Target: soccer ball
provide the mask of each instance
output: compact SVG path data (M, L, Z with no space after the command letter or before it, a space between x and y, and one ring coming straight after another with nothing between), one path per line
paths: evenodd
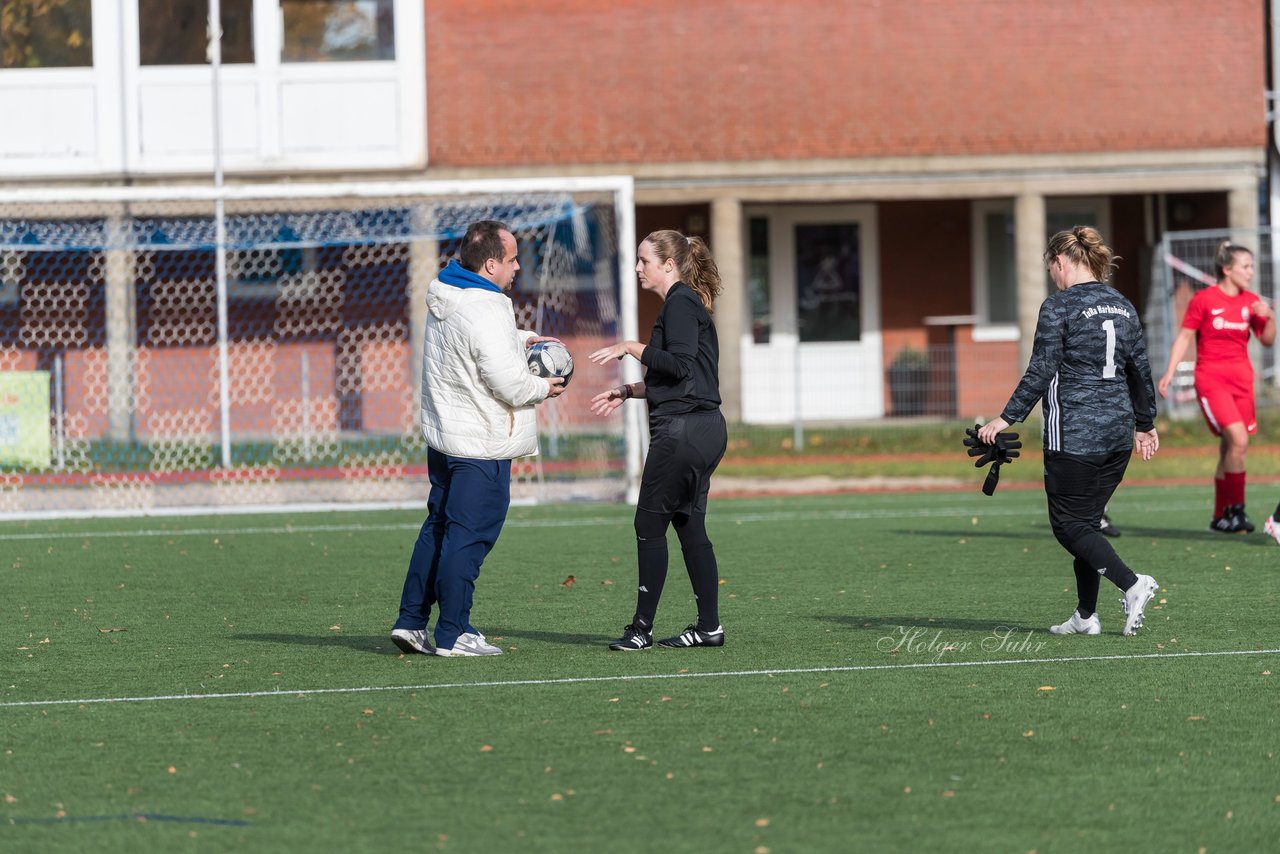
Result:
M563 344L549 341L537 343L528 348L528 362L531 373L541 377L563 377L565 387L569 384L574 370L572 356Z

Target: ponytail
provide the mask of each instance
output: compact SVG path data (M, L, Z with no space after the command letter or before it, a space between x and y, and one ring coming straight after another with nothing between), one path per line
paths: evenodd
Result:
M1120 259L1104 242L1099 232L1091 226L1075 226L1070 229L1058 232L1050 240L1044 254L1046 264L1059 255L1067 257L1074 265L1087 266L1096 281L1106 283L1116 267L1116 261Z
M1242 253L1252 255L1251 250L1238 244L1234 244L1227 238L1219 244L1215 253L1214 263L1217 274L1218 281L1223 281L1226 277L1225 272L1226 268L1233 266L1237 254Z
M714 314L714 302L722 290L722 283L717 266L707 244L701 237L687 236L673 230L659 230L648 235L644 241L650 243L659 261L674 260L682 282L694 290L709 314Z

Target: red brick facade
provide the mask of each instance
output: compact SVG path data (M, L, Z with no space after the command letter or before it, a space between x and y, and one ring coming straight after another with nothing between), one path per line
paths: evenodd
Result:
M1265 35L1262 4L1252 0L1137 0L1133 2L958 2L951 0L860 2L737 0L595 2L591 0L478 0L426 4L429 158L432 167L490 167L577 164L1067 153L1247 147L1264 145Z

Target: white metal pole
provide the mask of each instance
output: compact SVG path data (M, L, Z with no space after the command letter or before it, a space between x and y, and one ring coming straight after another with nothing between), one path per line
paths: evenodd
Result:
M307 352L304 348L301 353L301 380L302 410L301 417L302 423L303 453L305 461L310 462L312 458L311 431L309 420L310 398L309 379L309 357Z
M537 244L543 248L543 254L539 261L537 284L537 300L533 324L533 330L537 336L543 336L545 332L543 325L544 311L551 260L550 255L550 245L554 237L555 225L550 223L543 231L543 235ZM558 445L555 431L556 419L551 409L555 404L555 399L547 401L545 406L535 407L535 420L539 437L543 434L542 426L544 421L549 419L550 445L548 452L553 456L558 454ZM545 470L543 464L545 455L540 452L533 459L537 501L541 503L546 496Z
M223 467L231 467L231 439L228 346L228 315L225 248L226 238L225 205L222 193L223 183L221 124L221 100L220 77L222 53L221 48L220 0L209 0L209 56L212 72L212 95L213 175L215 191L215 269L217 296L217 321L221 463Z
M1271 75L1267 114L1269 122L1267 148L1269 203L1268 214L1270 230L1269 241L1270 270L1272 289L1272 310L1280 306L1280 247L1276 246L1280 232L1280 177L1277 173L1280 168L1280 70L1277 66L1280 41L1280 0L1270 0L1270 30L1267 35L1271 69ZM1272 384L1280 389L1280 350L1280 343L1275 343L1272 350L1273 359Z
M619 304L622 326L621 333L624 340L639 340L638 322L637 287L635 275L637 241L635 215L634 184L629 180L616 190L620 295ZM645 449L645 407L635 403L624 410L624 429L627 500L631 503L637 502ZM641 377L639 362L624 358L622 365L624 383L640 382Z
M793 395L793 451L798 452L804 449L804 431L802 405L803 390L801 364L801 352L799 326L799 318L797 317L793 355L793 370L791 380Z
M65 469L65 413L63 363L63 353L57 353L54 358L54 388L55 434L57 467L58 471Z

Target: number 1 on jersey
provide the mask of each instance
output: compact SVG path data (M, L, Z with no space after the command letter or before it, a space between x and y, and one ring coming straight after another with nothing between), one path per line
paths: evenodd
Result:
M1113 319L1108 319L1102 322L1102 326L1106 336L1105 359L1102 375L1103 378L1114 378L1116 375L1115 354L1116 338L1115 328Z

